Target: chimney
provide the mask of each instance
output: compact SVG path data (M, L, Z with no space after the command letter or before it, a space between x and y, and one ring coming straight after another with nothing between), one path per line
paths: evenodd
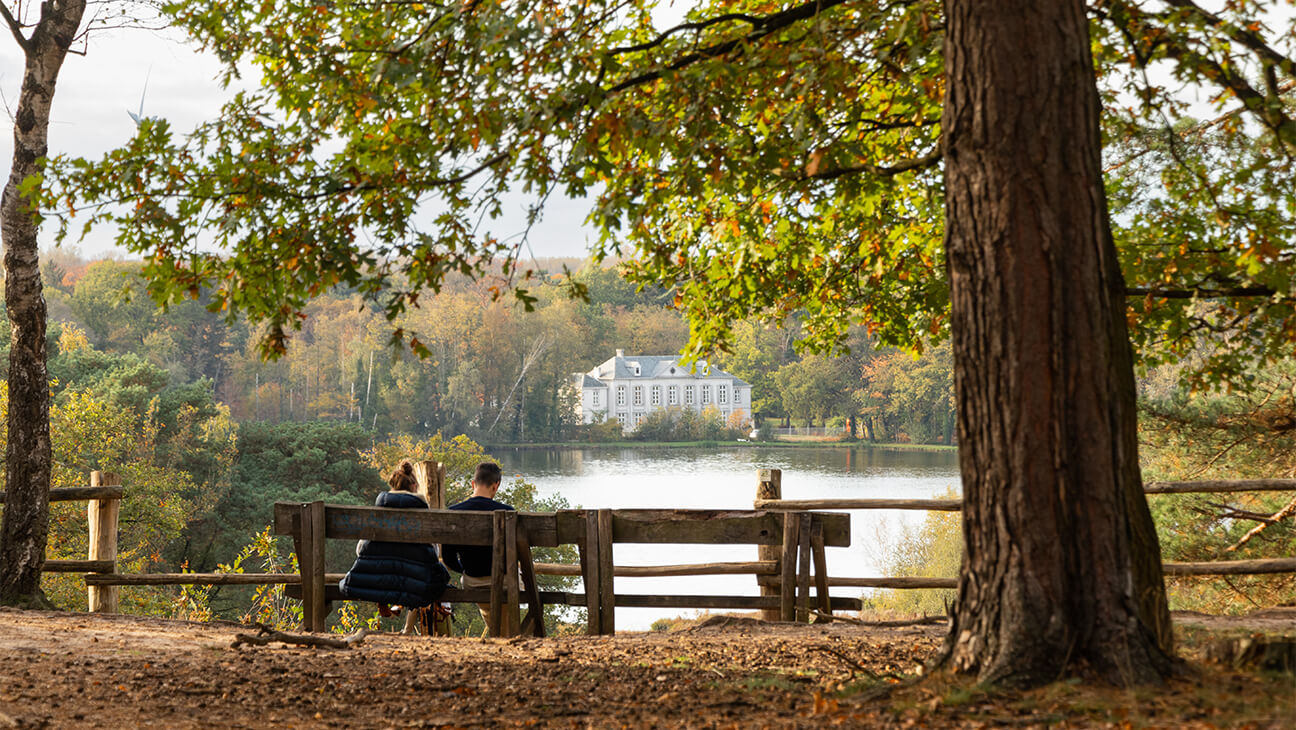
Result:
M616 349L616 357L621 358L625 357L624 356L624 350L622 349Z

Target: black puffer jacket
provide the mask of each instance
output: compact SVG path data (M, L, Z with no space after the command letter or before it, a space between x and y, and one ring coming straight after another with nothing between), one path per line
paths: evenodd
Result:
M345 598L408 607L420 607L430 605L438 600L449 583L449 574L439 560L435 548L429 544L387 542L362 540L357 544L357 559L340 584L340 590ZM380 507L408 509L428 509L427 503L418 495L408 492L386 492L379 494L375 504Z

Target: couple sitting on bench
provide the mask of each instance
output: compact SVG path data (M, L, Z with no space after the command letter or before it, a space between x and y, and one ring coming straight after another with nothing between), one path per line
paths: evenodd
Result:
M416 609L436 604L450 583L449 573L438 557L435 546L424 544L360 540L357 546L357 559L338 586L346 599L375 602L382 616L398 615L401 608ZM463 588L490 587L493 550L488 546L444 545L445 564L463 575ZM496 463L484 462L477 466L472 482L473 492L469 499L451 506L451 510L485 511L512 510L511 506L493 500L501 484L501 469ZM416 493L417 485L411 463L406 459L389 478L390 491L378 495L375 506L403 509L429 509L428 503ZM489 604L478 604L483 619L490 625Z

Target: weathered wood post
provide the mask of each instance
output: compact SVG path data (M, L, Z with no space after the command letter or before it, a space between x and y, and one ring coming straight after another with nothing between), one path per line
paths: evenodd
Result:
M327 610L325 596L325 504L321 501L301 504L299 513L302 539L302 548L299 554L299 565L302 585L303 607L303 630L310 632L322 632L326 629Z
M756 500L773 499L781 499L781 469L760 469L758 473L758 483L756 493ZM756 576L761 596L779 596L780 574ZM781 548L777 545L760 545L758 549L758 561L778 561L781 556ZM780 610L776 608L761 609L761 619L768 621L776 621L780 619Z
M584 525L584 533L578 547L580 556L582 580L586 598L587 616L587 635L596 635L600 634L602 603L600 597L601 582L599 572L600 567L597 511L581 511L580 515Z
M445 492L445 483L446 469L443 463L432 461L420 461L413 464L414 475L418 485L417 492L428 504L430 509L437 510L446 509ZM419 618L420 612L425 616L429 635L438 636L452 636L450 615L438 621L434 607L428 607L421 612L411 610L407 614L402 634L417 634L420 622ZM436 545L438 555L442 555L442 545Z
M118 547L118 527L120 507L120 499L93 499L88 502L88 559L92 561L101 560L113 561L113 573L117 572L116 563ZM91 586L87 587L89 612L115 613L119 611L119 586ZM90 476L90 487L121 486L120 475L91 471Z
M446 508L445 497L445 483L446 469L443 463L432 461L420 461L413 464L414 475L418 485L418 492L427 502L430 509L438 510Z
M789 511L782 513L783 521L783 541L779 560L780 574L780 610L779 621L795 621L796 579L797 555L800 539L799 531L800 521L798 513Z
M600 615L600 633L606 635L615 635L615 605L613 544L614 538L612 509L599 509L597 519L599 548L598 549L599 571Z
M505 620L502 625L510 637L520 635L520 600L518 538L518 513L513 510L498 510L504 517L504 543L505 555L504 565L505 577Z
M809 622L809 592L811 557L811 545L812 515L806 511L799 514L798 541L797 595L796 604L796 622Z

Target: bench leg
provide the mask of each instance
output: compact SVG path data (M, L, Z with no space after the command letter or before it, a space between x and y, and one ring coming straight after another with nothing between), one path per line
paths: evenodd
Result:
M488 636L500 638L505 623L502 615L506 601L505 588L506 563L505 546L506 529L504 522L505 511L494 511L492 515L492 567L489 620L487 627Z
M504 586L506 590L506 620L503 625L509 637L520 635L520 595L518 579L518 527L517 512L504 510L505 547Z
M812 527L811 538L811 548L815 566L815 585L820 613L827 615L816 618L816 622L830 622L832 612L828 584L828 575L826 564L825 544L822 523L817 523Z
M527 535L524 530L518 530L516 540L518 561L522 576L524 590L528 606L528 611L521 624L521 633L541 637L545 637L544 609L536 582L533 559Z
M802 513L799 520L798 537L798 562L797 585L796 618L797 622L806 622L809 618L809 593L811 554L811 515L807 513Z

